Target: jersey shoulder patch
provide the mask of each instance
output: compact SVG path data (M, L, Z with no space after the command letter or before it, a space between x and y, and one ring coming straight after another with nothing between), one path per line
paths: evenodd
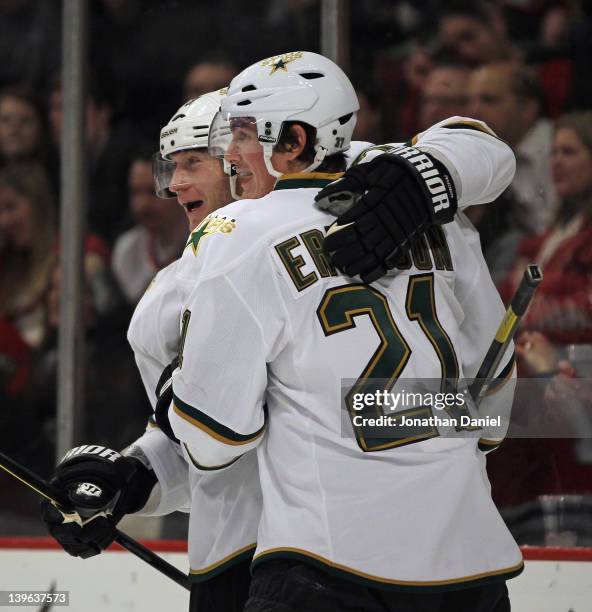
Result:
M191 249L194 255L197 256L202 240L209 236L216 234L230 235L237 227L236 220L232 217L216 213L211 213L192 231L186 244L186 249Z

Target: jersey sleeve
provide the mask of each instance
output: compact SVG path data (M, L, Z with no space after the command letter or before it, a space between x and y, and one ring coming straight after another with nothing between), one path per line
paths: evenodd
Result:
M182 320L180 365L173 375L173 403L169 411L169 418L175 434L182 442L194 467L199 470L223 469L260 443L266 427L265 398L267 383L267 363L276 352L283 322L273 307L274 300L278 298L271 266L254 257L247 257L245 262L231 271L197 282L185 305ZM263 258L268 257L265 251L260 251Z
M514 154L509 146L495 135L486 124L480 121L463 117L452 117L435 125L414 137L413 144L418 148L431 154L445 165L451 173L457 189L459 209L465 208L469 206L493 201L509 186L515 174L516 162Z
M145 433L131 445L139 448L148 460L157 478L157 482L145 506L136 514L148 516L156 516L168 514L177 510L188 510L191 505L191 494L188 473L188 466L181 454L177 444L172 441L157 427L149 426Z
M458 275L457 296L464 315L460 328L460 352L464 377L470 381L475 377L505 314L504 306L488 271L480 249L480 244L476 237L476 233L462 213L457 219L459 224L465 223L464 231L473 234L470 247L475 255L475 266L463 268L460 262L457 266ZM495 448L503 441L509 425L516 383L516 371L514 351L514 343L510 342L506 349L494 374L487 393L478 407L479 417L490 417L491 426L484 427L479 442L479 448L486 452ZM498 416L500 425L496 424ZM470 259L467 255L465 262Z
M512 149L503 141L483 122L470 118L454 116L440 122L413 137L408 143L420 150L430 154L446 166L452 177L456 188L458 200L458 208L463 209L473 205L488 203L494 201L510 184L516 171L516 161ZM360 153L354 163L363 163L406 143L388 143L371 147Z
M149 400L154 410L156 401L155 390L163 370L178 355L179 335L180 299L174 283L175 263L158 273L136 307L129 325L127 336L129 344L133 350L136 363Z

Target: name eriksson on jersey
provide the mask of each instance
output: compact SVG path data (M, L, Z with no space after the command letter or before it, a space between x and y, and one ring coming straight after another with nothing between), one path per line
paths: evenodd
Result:
M484 427L501 426L501 416L491 417L475 418L463 415L458 418L454 417L442 417L435 415L423 418L412 418L404 415L396 416L383 415L376 417L365 417L357 413L352 419L354 426L359 427L465 427L469 426L474 427Z

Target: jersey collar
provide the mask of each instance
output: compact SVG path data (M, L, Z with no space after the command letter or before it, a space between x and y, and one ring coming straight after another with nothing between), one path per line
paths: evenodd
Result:
M276 183L274 190L308 188L322 188L337 179L343 176L343 173L306 172L304 173L295 173L283 174Z

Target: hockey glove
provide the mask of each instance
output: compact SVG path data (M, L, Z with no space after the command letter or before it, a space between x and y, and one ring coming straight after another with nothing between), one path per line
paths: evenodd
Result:
M70 555L86 558L96 555L111 544L115 537L116 525L125 514L138 511L144 506L156 481L153 471L137 458L125 456L99 445L85 445L69 450L56 469L51 484L64 491L76 514L64 514L48 501L42 501L42 516L50 533Z
M179 364L179 359L175 358L169 365L164 368L157 385L156 390L157 401L156 403L154 417L157 424L166 436L174 442L179 443L179 439L175 436L169 421L168 412L173 399L172 374Z
M325 240L325 249L329 254L334 265L342 272L350 276L360 275L363 281L369 283L381 278L408 252L424 231L434 224L444 224L452 221L457 209L456 190L450 174L444 165L429 154L412 147L401 147L392 152L379 155L371 161L351 167L343 176L320 191L315 198L318 207L339 217L330 227Z

